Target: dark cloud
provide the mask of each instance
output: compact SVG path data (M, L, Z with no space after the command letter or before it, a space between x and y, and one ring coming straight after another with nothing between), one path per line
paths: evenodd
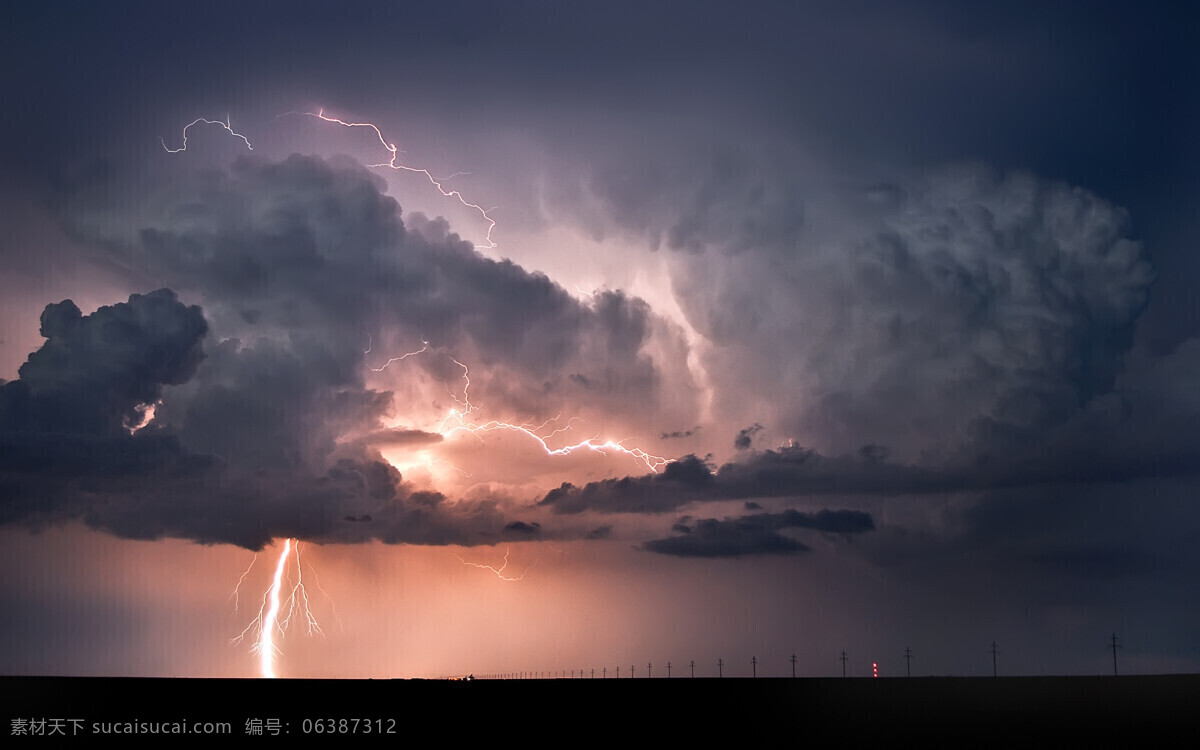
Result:
M6 434L117 436L142 422L143 408L160 400L164 386L183 383L190 378L203 358L202 341L209 328L199 307L180 304L172 291L164 289L145 295L132 295L127 302L101 308L85 317L71 299L47 306L41 317L41 333L47 342L20 367L18 380L0 387L0 422Z
M163 289L146 295L132 295L127 302L101 308L85 317L71 300L46 306L40 330L47 342L21 366L19 379L0 385L0 521L39 524L83 514L87 497L137 490L145 482L159 482L165 492L206 475L213 463L208 457L188 454L174 436L153 428L132 431L142 422L145 408L160 400L165 386L187 381L203 358L201 343L208 329L200 308L182 305L171 291Z
M299 369L317 369L339 387L361 378L365 368L363 347L369 340L374 357L411 350L423 339L444 356L415 358L409 363L441 379L462 377L451 356L475 367L471 391L491 403L551 417L567 404L644 418L659 399L663 381L648 347L653 337L670 335L644 302L618 291L603 291L583 304L542 274L528 272L511 261L486 258L451 231L446 221L413 214L404 222L397 201L384 193L384 180L354 162L293 155L280 162L242 156L226 171L193 172L186 164L171 165L177 172L153 200L121 183L80 184L64 200L59 212L77 239L102 246L121 265L142 269L183 293L201 298L217 336L259 349L258 360L296 357ZM263 361L262 365L284 370L293 363Z
M658 513L670 511L693 502L753 498L852 495L896 497L1044 486L1059 483L1094 483L1127 481L1143 477L1192 476L1200 474L1200 450L1195 449L1197 414L1181 399L1170 397L1172 413L1165 413L1142 393L1131 403L1114 396L1101 400L1058 431L1049 432L1041 442L1006 455L985 455L972 461L947 462L935 467L897 464L879 458L875 448L854 455L824 456L812 449L794 446L751 453L716 469L692 455L667 465L663 473L591 482L581 488L566 483L540 500L559 514L585 511Z
M392 401L390 394L366 389L361 374L348 365L336 346L317 336L296 333L283 342L265 338L248 345L231 338L210 347L209 357L191 382L165 397L156 421L176 432L184 445L194 451L220 457L229 468L243 471L323 469L340 436L360 429L376 427Z
M258 442L247 425L230 424L230 440L240 440L236 430L247 430L242 448L254 451L250 458L190 451L169 427L154 421L132 434L124 425L123 410L106 408L128 394L127 389L86 390L104 382L103 377L76 378L89 350L77 347L69 357L53 363L46 357L30 356L38 362L28 382L23 378L0 386L3 419L0 423L0 523L39 526L74 519L120 536L141 539L180 537L206 543L232 543L258 550L280 536L353 543L376 538L390 543L465 544L491 543L505 536L503 516L492 502L464 502L448 505L438 493L412 491L393 467L379 460L341 458L320 474L310 470L301 458ZM123 333L136 342L113 360L141 363L133 372L155 371L160 378L175 377L176 368L156 369L150 365L171 359L162 354L188 348L166 345L152 336L139 335L136 326ZM153 325L169 326L173 316L199 316L197 309L184 307L165 291L143 297L133 296L128 304L136 310L151 296L161 305ZM91 391L100 414L83 412L70 423L59 404L83 404ZM112 319L104 307L92 316L82 316L71 325L90 327ZM193 339L204 330L202 325L177 329L175 341ZM272 435L279 426L266 419L261 435ZM137 397L158 395L154 388L143 388ZM101 326L92 332L99 341L107 340ZM299 444L284 438L284 447ZM61 335L53 326L46 333Z
M858 452L859 457L864 460L874 462L886 460L889 452L885 446L871 444L862 446Z
M701 429L700 425L685 431L680 431L664 432L660 434L660 439L678 439L690 437L697 433Z
M386 428L368 432L359 439L365 444L379 447L434 444L440 442L445 438L440 434L417 429L405 428Z
M784 529L795 528L812 529L826 533L845 535L867 532L875 528L871 515L857 511L824 509L816 513L806 513L790 509L778 514L759 514L720 520L710 518L700 519L691 528L677 523L673 528L679 535L648 541L641 548L658 553L688 557L723 557L768 554L787 554L808 551L808 546L778 532Z
M568 482L548 493L538 504L551 507L556 513L577 513L589 509L602 509L608 512L665 512L706 495L714 481L712 472L703 460L690 455L666 465L662 472L635 478L609 479L590 483L581 489Z
M686 239L665 243L705 254L703 263L681 254L674 261L677 296L690 324L712 344L705 357L706 371L718 382L738 386L717 390L717 415L732 422L757 413L764 428L837 455L874 442L907 462L948 459L960 452L998 451L1036 439L1043 430L1069 421L1092 400L1113 388L1155 275L1123 209L1086 190L1021 172L1001 173L981 164L964 164L861 184L807 167L793 145L763 143L761 153L746 149L711 157L695 144L660 154L647 182L622 180L599 173L590 211L598 202L611 212L600 220L654 237L680 235ZM745 202L763 206L762 220L727 220L710 207L735 208ZM740 432L734 446L747 449L755 430Z
M761 424L756 423L748 427L740 430L734 440L734 447L736 450L743 451L751 448L754 436L763 429Z
M666 512L696 501L840 494L873 494L892 495L939 492L961 489L979 479L964 471L942 471L870 461L848 456L832 458L821 455L810 449L792 447L749 454L740 461L725 464L715 471L705 461L689 455L667 465L662 473L593 482L581 488L566 484L546 495L541 502L559 513L577 513L582 511L659 513Z
M517 537L527 537L539 535L541 531L541 524L536 522L530 523L519 521L514 521L506 524L503 530L506 535Z
M540 412L572 402L648 415L661 383L654 362L645 350L658 324L644 301L607 291L582 304L541 274L529 273L510 261L486 259L450 231L446 221L413 215L406 224L382 180L355 163L294 155L281 162L242 157L227 170L198 171L183 163L152 195L124 181L119 171L85 175L58 202L62 218L76 239L99 247L118 264L163 281L206 307L186 306L165 289L83 316L71 301L48 305L41 319L45 344L21 367L19 380L0 386L4 521L12 523L83 517L90 525L134 538L174 536L257 548L283 535L328 541L483 543L541 533L539 525L506 521L494 500L447 502L441 492L413 490L377 453L380 448L437 443L441 435L411 428L383 428L383 418L397 406L393 394L367 385L367 350L404 349L417 336L439 342L433 355L413 360L435 380L450 382L464 376L453 355L472 361L471 395ZM130 435L152 408L150 425Z
M79 371L45 360L43 371L0 386L0 510L6 523L34 524L70 517L129 536L171 535L255 545L284 532L330 540L501 541L514 518L545 521L534 509L413 489L376 452L429 447L408 410L443 411L460 376L449 356L472 365L472 397L520 420L582 409L607 415L637 442L704 421L685 450L718 455L703 471L561 487L559 508L643 512L703 501L779 498L857 494L881 528L847 550L878 565L864 576L829 560L823 605L758 606L798 582L787 567L759 561L730 599L706 573L703 604L724 609L687 648L734 641L738 611L755 612L751 629L796 629L899 655L884 632L925 634L940 652L980 653L994 636L1009 655L1056 652L1023 664L1028 673L1094 672L1098 633L1128 627L1131 642L1172 642L1174 660L1140 661L1141 671L1179 669L1179 654L1195 654L1195 479L1200 466L1200 297L1197 293L1196 29L1182 4L910 3L748 3L733 8L636 3L492 5L464 14L453 4L369 3L342 14L309 2L276 7L219 0L183 23L169 5L14 5L0 50L8 111L0 160L6 329L0 352L9 378L30 350L42 306L70 296L83 311L163 286L203 308L208 328L197 349L206 359L165 379L116 356L117 376L81 340L68 347ZM219 130L195 132L190 153L166 155L156 142L196 116L226 116L252 136L255 154L357 147L353 132L271 117L311 103L374 120L423 167L474 174L454 184L498 211L500 248L483 259L438 220L401 212L372 177L351 164L307 158L198 171L243 147ZM654 312L620 292L582 302L496 253L592 288L657 287L668 311L677 299L696 349L666 347ZM688 518L674 532L719 551L734 528ZM48 194L74 232L69 239L27 220ZM663 394L688 400L687 370L707 389L702 408L662 413ZM67 306L46 313L46 334L76 325ZM370 372L427 339L431 355ZM727 441L752 422L764 427L737 453ZM1018 628L1037 633L1036 643L1009 644ZM603 246L573 248L580 227ZM33 392L58 376L65 382L52 396ZM689 576L671 581L686 606ZM840 591L867 604L838 607ZM148 426L128 432L159 401Z

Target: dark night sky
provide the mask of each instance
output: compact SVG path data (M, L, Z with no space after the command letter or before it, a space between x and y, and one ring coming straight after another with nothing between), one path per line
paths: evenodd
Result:
M292 645L290 673L337 676L503 671L536 659L565 667L757 653L767 660L799 649L810 674L834 674L842 647L892 666L910 644L929 673L976 673L995 639L1023 673L1102 672L1108 634L1121 633L1131 672L1195 671L1200 665L1196 573L1200 323L1197 203L1200 70L1193 22L1175 3L941 3L356 3L222 3L18 7L2 11L0 136L0 255L0 522L4 538L0 670L6 673L241 674L254 670L243 651L228 649L226 595L252 554L287 536L307 540L353 621L322 645ZM333 118L376 124L406 165L422 166L487 213L440 194L423 174L374 166L389 159L372 133L305 115L322 109ZM212 124L182 132L195 118L225 119L253 148ZM525 578L496 580L506 550ZM588 440L607 449L549 453ZM615 595L645 606L611 613ZM183 647L145 646L148 632ZM154 596L176 583L192 595Z

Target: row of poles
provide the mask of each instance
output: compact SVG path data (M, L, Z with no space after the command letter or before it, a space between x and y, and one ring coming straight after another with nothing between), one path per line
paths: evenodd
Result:
M565 671L510 672L484 675L482 679L536 679L585 678L584 669ZM1118 637L1113 633L1109 643L1113 654L1113 668L1114 676L1118 674L1117 657L1117 650L1121 648ZM992 656L993 668L993 677L998 677L997 659L999 652L997 644L994 640L989 651ZM911 678L911 663L914 655L910 647L906 647L904 653L906 664L906 676ZM838 657L842 667L842 678L847 677L848 653L843 650ZM796 677L797 656L793 653L790 658L792 679ZM753 678L757 678L757 668L759 661L755 655L750 660ZM717 661L718 677L722 679L725 665L724 660L719 658ZM696 663L693 659L688 665L690 677L695 678ZM653 678L653 665L650 661L646 665L646 678ZM666 678L672 678L673 663L669 661L666 664ZM631 664L627 673L630 678L636 677L636 667ZM600 679L606 679L609 671L607 667L601 667ZM614 671L614 678L620 678L622 669L618 665ZM592 668L588 677L596 679L596 669ZM878 677L877 665L873 662L873 676Z

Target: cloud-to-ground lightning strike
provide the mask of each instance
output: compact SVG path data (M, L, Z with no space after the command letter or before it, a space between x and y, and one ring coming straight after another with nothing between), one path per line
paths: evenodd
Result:
M251 649L259 658L261 677L276 678L275 659L282 652L275 641L277 635L282 635L292 624L294 619L302 621L308 635L325 635L311 610L309 597L303 581L300 541L290 538L285 540L276 564L271 584L263 594L258 615L232 642L239 643L252 633L255 639ZM286 598L283 597L284 578L288 574L290 557L295 559L295 580L285 582L292 586ZM245 578L257 559L257 555L239 579L233 595L236 613L238 593Z
M262 627L262 639L258 645L259 651L261 672L264 677L272 678L276 676L274 669L274 659L277 648L274 643L274 636L280 605L279 591L282 585L282 579L287 557L290 551L291 540L287 539L277 564L273 582L267 593L269 597L269 603Z
M491 571L502 581L511 582L521 581L529 571L536 566L536 562L531 567L527 568L518 576L509 576L504 573L509 564L509 560L510 548L506 548L502 565L498 568L488 565L470 562L456 554L456 557L465 565Z
M429 181L444 197L456 199L462 205L477 212L488 225L484 244L474 246L478 248L493 249L496 245L492 238L493 231L496 227L496 222L489 214L490 210L469 201L457 190L447 190L443 184L454 177L469 173L457 172L445 178L437 178L426 169L408 165L398 162L401 152L397 146L386 139L377 125L369 122L350 122L326 115L323 108L315 112L295 112L286 114L297 114L316 118L326 122L350 128L367 128L373 131L381 145L390 155L389 161L366 165L372 168L389 168L393 170L423 174Z
M211 120L204 118L198 118L193 121L184 127L182 133L182 144L179 148L173 149L167 146L164 139L160 136L160 142L165 150L169 153L178 153L187 150L188 138L188 130L192 127L200 123L211 125L217 125L221 127L233 136L243 141L248 149L252 151L253 148L246 136L236 132L232 129L228 114L225 121L215 120Z
M308 634L325 634L311 611L309 597L303 582L299 540L285 539L276 564L271 584L263 594L258 615L233 641L240 644L251 633L255 638L250 651L258 655L261 676L273 678L277 676L274 662L282 651L275 642L296 619L302 620ZM461 432L469 432L483 442L480 434L500 430L519 432L534 440L548 456L566 456L584 448L606 456L608 451L626 454L640 461L653 473L672 460L650 454L638 448L627 448L618 441L598 442L598 436L570 445L552 449L546 441L571 428L578 417L569 418L565 427L557 427L562 415L534 427L531 422L520 424L496 420L481 423L468 421L468 417L480 408L470 402L470 371L466 364L446 354L462 371L463 386L461 399L447 385L447 391L455 403L437 430L445 437ZM384 137L378 126L368 122L350 122L326 115L323 108L315 112L289 112L349 128L369 128L390 157L387 161L366 166L422 174L443 195L478 213L488 225L484 243L475 248L490 249L497 247L491 236L497 224L487 209L469 201L457 190L446 189L444 183L465 173L460 171L440 180L426 169L403 164L399 160L401 151ZM188 150L189 129L201 124L218 126L253 150L253 146L245 135L234 131L228 116L224 121L198 117L183 128L181 146L171 149L160 136L160 143L166 152L173 154ZM463 564L491 571L502 581L521 581L528 572L529 567L518 576L507 575L510 554L507 548L501 567L469 562L459 556ZM382 372L394 364L430 351L430 343L422 340L422 348L389 359L380 366L370 368L374 372ZM241 587L257 560L256 556L239 578L231 597L234 601L234 614L238 610ZM285 599L283 589L289 569L288 560L295 555L295 580ZM152 404L141 424L128 426L132 432L148 423L154 416ZM372 351L373 340L368 333L367 355ZM314 574L314 582L325 596L330 597L320 586ZM549 425L556 425L546 434L542 434Z

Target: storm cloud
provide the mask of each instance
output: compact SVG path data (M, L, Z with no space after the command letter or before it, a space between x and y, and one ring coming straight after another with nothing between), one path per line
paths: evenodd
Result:
M326 372L332 384L344 384L401 353L429 347L444 356L415 359L410 364L443 381L463 375L453 359L478 367L471 388L482 398L532 416L550 417L569 403L575 409L617 410L633 419L661 401L661 369L675 363L651 356L651 339L675 336L644 302L618 291L603 291L583 304L542 274L529 272L510 261L487 258L451 231L446 221L415 214L402 221L400 205L386 193L383 179L350 160L293 155L277 163L249 155L237 159L228 170L193 170L184 165L153 201L138 193L144 186L115 185L110 193L83 182L62 204L63 219L77 237L105 247L113 259L201 301L218 336L251 346L260 360L296 356L295 367ZM289 362L262 363L282 372Z
M444 221L412 217L406 225L381 180L352 162L293 156L279 163L246 157L226 171L184 171L152 200L131 201L140 211L132 216L92 184L82 185L63 202L63 215L75 236L101 247L119 262L173 286L84 316L71 300L46 306L40 331L47 341L0 392L5 478L3 519L12 524L83 518L89 525L136 538L172 536L258 548L279 536L324 540L479 544L540 533L538 524L505 520L500 497L448 500L441 493L415 489L379 456L378 449L438 444L442 434L408 426L384 427L386 417L406 408L392 391L368 385L370 348L411 346L412 340L437 341L434 354L415 363L444 391L466 371L449 352L479 365L469 384L473 392L503 404L526 405L534 395L547 398L534 415L569 397L594 406L652 404L660 383L654 361L644 350L657 324L645 303L617 292L602 293L584 305L543 276L484 256L449 232ZM134 188L116 183L114 196ZM178 302L180 295L204 306Z
M779 532L785 529L802 528L842 536L867 532L876 528L869 514L858 511L822 509L814 514L788 509L778 514L763 513L719 520L712 518L699 519L689 526L677 523L672 529L678 533L669 537L647 541L641 548L657 553L686 557L730 557L767 554L788 554L809 551L809 546Z
M677 153L650 156L646 193L634 193L620 177L595 172L588 208L605 207L609 224L658 238L675 250L676 293L688 322L712 344L703 359L709 376L739 386L717 392L717 413L730 422L756 417L774 439L791 438L833 456L875 443L905 462L936 461L1021 447L1047 429L1065 423L1114 385L1155 276L1144 249L1132 236L1126 211L1086 190L1019 171L1000 172L980 163L964 163L874 182L828 176L822 167L807 168L794 146L726 151L679 145ZM746 448L757 430L753 426L739 434L735 447ZM754 206L729 218L709 208Z
M133 538L183 537L202 542L227 542L258 549L280 535L329 541L361 541L373 538L391 542L484 543L501 538L505 521L493 502L464 502L448 508L435 493L419 493L405 487L397 470L380 460L339 458L326 471L314 472L290 433L299 427L289 420L289 397L301 403L310 391L288 389L279 379L270 380L278 399L242 400L231 387L167 390L164 385L184 386L204 364L201 345L208 329L199 307L182 305L170 290L165 289L83 315L70 300L47 306L41 331L48 341L21 369L19 378L0 387L0 521L38 526L79 518L90 526ZM147 406L170 403L181 397L190 398L183 412L199 416L227 441L213 439L207 452L193 422L178 431L157 418L142 426ZM243 358L243 368L223 371L243 385L262 375L261 363L252 355ZM375 398L380 395L361 390L357 395Z

